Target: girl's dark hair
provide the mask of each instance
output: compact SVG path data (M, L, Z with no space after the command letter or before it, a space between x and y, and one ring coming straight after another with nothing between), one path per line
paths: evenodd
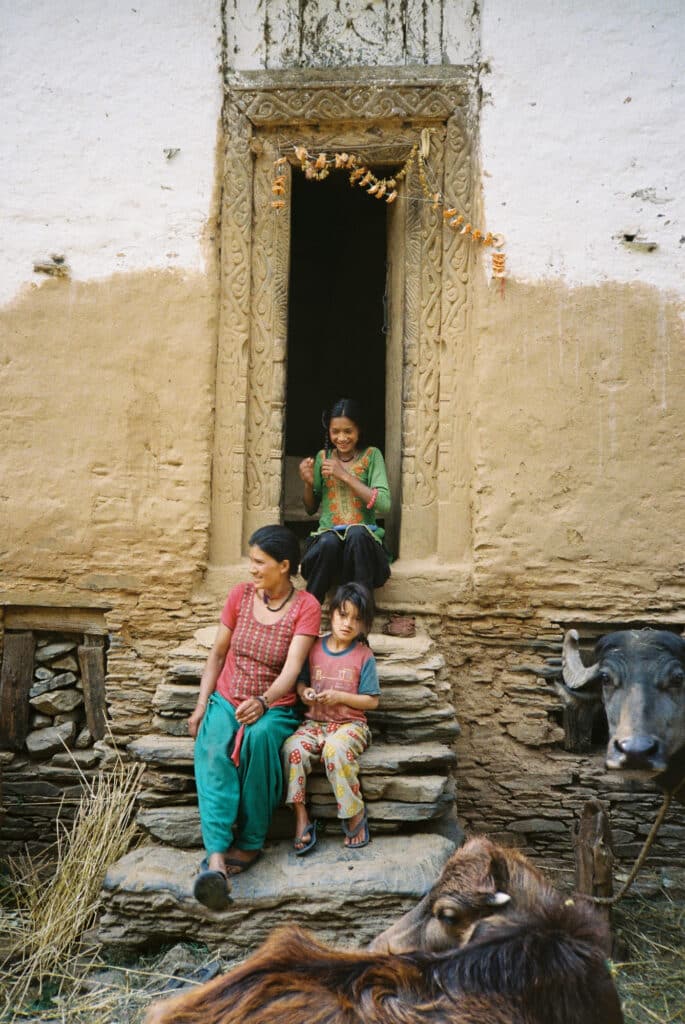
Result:
M362 584L349 582L342 585L337 589L330 606L330 614L339 609L348 602L355 606L363 626L364 636L371 631L375 610L375 605L373 596L370 590Z
M323 413L322 420L324 428L324 449L330 448L330 440L328 434L330 423L333 418L341 417L345 417L353 421L357 427L361 436L364 431L364 416L362 408L360 404L357 400L349 398L340 398L331 407L331 408Z
M256 546L278 562L286 560L289 564L289 576L297 574L300 560L300 548L298 539L294 533L286 527L279 525L269 525L257 529L250 537L248 542L249 546Z

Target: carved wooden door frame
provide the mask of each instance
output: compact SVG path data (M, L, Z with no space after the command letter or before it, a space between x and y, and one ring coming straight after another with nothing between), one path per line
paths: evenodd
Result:
M216 566L238 563L250 534L258 525L279 521L284 437L290 220L288 212L271 209L273 161L285 145L301 142L316 151L352 150L363 144L370 163L398 162L425 127L432 128L430 166L447 199L468 215L472 202L473 138L468 126L472 84L463 68L415 68L255 73L242 75L227 86L224 110L225 154L222 203L220 320L217 356L215 438L213 459L210 563ZM389 240L397 263L397 247L404 253L399 266L392 267L387 416L401 436L386 446L394 493L401 493L400 557L415 559L439 555L444 562L460 557L454 529L468 520L468 494L458 485L466 470L451 463L452 440L459 413L458 349L468 331L469 247L457 232L444 230L442 217L427 203L411 198L391 221Z

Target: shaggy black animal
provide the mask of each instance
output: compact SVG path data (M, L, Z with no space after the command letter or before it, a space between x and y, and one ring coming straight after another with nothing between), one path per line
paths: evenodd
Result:
M247 963L191 992L151 1007L145 1024L623 1024L619 999L605 960L606 932L602 921L590 906L563 900L555 894L546 894L535 907L504 917L488 917L475 926L469 945L443 953L419 952L399 954L339 951L318 943L310 934L296 927L278 929Z

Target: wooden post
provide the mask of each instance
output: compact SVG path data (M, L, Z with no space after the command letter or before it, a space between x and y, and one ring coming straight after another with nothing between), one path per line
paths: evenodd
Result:
M29 727L29 691L33 682L35 639L33 632L5 633L4 648L0 678L0 748L19 750L23 747Z
M609 817L605 807L597 800L591 799L584 805L579 822L574 826L573 841L575 860L575 875L576 891L581 895L600 897L609 897L613 895L612 869L614 860ZM609 919L609 908L600 906L598 909Z
M104 637L87 634L84 639L84 644L77 649L83 687L86 716L88 728L94 740L102 739L106 732L105 670Z

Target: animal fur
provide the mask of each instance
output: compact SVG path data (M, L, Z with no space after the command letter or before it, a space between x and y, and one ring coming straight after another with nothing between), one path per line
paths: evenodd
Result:
M552 891L542 895L535 906L481 920L472 929L471 941L462 948L440 953L417 951L411 953L343 952L318 943L309 933L295 926L278 928L256 954L233 971L183 995L151 1007L145 1024L551 1024L623 1024L620 1002L605 961L606 925L588 904L565 902Z

